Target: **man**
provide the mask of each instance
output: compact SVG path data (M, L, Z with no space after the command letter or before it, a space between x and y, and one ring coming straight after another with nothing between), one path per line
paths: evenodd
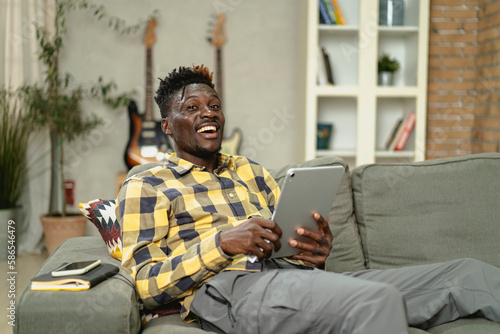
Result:
M322 267L332 247L332 236L326 220L318 214L313 214L320 227L319 234L301 228L296 231L306 237L307 242L290 241L291 245L301 251L299 255L283 260L268 260L273 251L281 247L281 228L270 219L280 193L278 185L263 167L243 157L232 157L219 153L223 137L224 121L222 106L212 82L212 74L202 65L174 70L161 82L156 98L162 114L162 129L174 141L176 154L168 156L164 166L154 168L129 178L118 195L118 213L123 232L123 254L122 267L133 276L137 292L146 309L151 310L177 302L183 303L181 315L186 321L197 319L204 329L222 333L408 333L407 325L429 327L479 312L489 319L500 323L500 269L474 260L459 260L446 263L381 271L373 270L341 274L330 273L314 267ZM248 255L256 255L258 262L251 261Z

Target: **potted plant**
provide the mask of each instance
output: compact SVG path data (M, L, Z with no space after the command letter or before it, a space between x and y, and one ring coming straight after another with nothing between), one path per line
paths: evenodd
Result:
M15 232L15 225L8 229L9 221L14 218L14 210L18 207L22 189L22 179L26 169L26 152L30 133L32 129L31 120L23 113L18 100L18 92L5 88L0 88L0 171L0 216L0 245L2 245L0 252L0 260L7 259L7 246L9 240L15 240L7 236Z
M56 9L54 19L54 31L52 37L45 28L38 26L36 30L37 40L40 46L39 58L45 67L45 80L42 86L35 85L23 87L22 92L22 98L29 115L37 126L47 129L50 135L51 155L51 181L48 213L41 218L49 254L66 238L79 235L84 235L86 224L86 218L80 214L69 214L66 210L66 203L64 187L63 152L64 142L68 142L89 133L93 129L103 122L97 115L87 116L82 109L82 101L86 98L96 98L112 108L128 105L134 93L127 93L114 97L110 97L109 93L117 87L113 82L105 84L101 77L95 86L87 90L78 85L75 89L71 87L71 78L69 74L61 75L59 71L59 56L63 46L63 37L65 30L65 12L70 9L81 8L90 9L93 14L100 19L106 14L103 7L97 7L81 0L77 3L66 0L56 0ZM119 23L115 23L113 28L120 29ZM124 32L129 32L133 30L129 26ZM111 17L110 26L113 19L117 22L115 17Z
M383 53L381 57L379 58L378 63L378 85L386 86L393 85L394 79L394 73L400 68L400 64L398 60L390 57L388 53Z

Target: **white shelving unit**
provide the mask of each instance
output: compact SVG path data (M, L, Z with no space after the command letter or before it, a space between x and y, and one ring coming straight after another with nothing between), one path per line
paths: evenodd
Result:
M378 26L379 0L339 0L347 25L327 25L319 23L318 0L301 1L300 44L301 52L299 61L303 70L299 77L303 94L298 99L303 112L299 124L299 142L304 143L299 151L300 159L305 160L324 155L337 155L356 165L389 160L425 160L427 80L428 36L430 0L405 0L405 11L404 26ZM416 125L404 151L390 152L385 149L384 145L395 123L411 111L416 111ZM378 56L385 52L399 60L401 66L395 77L394 86L377 86L377 66ZM317 82L318 52L320 47L324 47L330 55L335 84L319 86ZM316 150L317 126L318 122L333 123L333 131L329 150Z

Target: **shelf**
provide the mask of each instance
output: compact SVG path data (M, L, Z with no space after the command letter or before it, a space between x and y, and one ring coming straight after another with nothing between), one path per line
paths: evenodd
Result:
M318 0L300 1L305 14L300 23L300 46L304 72L300 72L299 84L305 93L299 100L304 110L300 124L301 145L298 152L304 160L327 155L340 156L354 166L378 161L391 162L424 160L425 155L428 43L429 34L430 0L404 0L405 8L403 26L378 26L379 4L380 0L371 1L351 0L338 0L348 25L330 25L318 23L319 13ZM385 150L386 142L398 120L404 117L414 110L416 116L416 123L404 151L392 152ZM384 52L399 60L400 69L395 73L393 86L378 86L377 81L377 61ZM318 68L322 68L322 57L317 55L322 47L328 54L335 85L318 85ZM316 144L318 123L334 124L328 150L318 150ZM323 76L321 82L325 81Z
M356 143L357 105L357 97L351 97L343 95L341 96L327 96L317 99L317 123L323 123L332 124L333 128L330 140L329 150L337 152L355 151Z
M401 151L392 151L380 150L375 152L376 157L381 158L413 158L414 156L414 151L405 150Z
M387 36L402 37L413 35L418 33L418 27L414 26L393 26L389 27L385 26L379 26L378 31L379 31L379 35Z
M321 32L330 33L353 33L357 34L359 29L359 27L350 25L335 25L319 24L317 29Z
M356 151L354 150L317 150L317 154L316 155L317 157L326 156L335 156L349 158L355 158L356 156Z
M330 63L335 84L335 86L358 86L358 74L359 50L358 48L359 40L357 31L336 29L330 30L326 33L318 34L318 45L325 49L330 58ZM336 28L335 26L331 28Z
M377 86L375 93L377 97L409 97L407 98L416 97L418 94L418 87L414 86L406 86L408 87L400 86Z
M348 86L334 85L331 85L327 86L316 86L315 88L315 92L318 97L334 97L338 96L347 97L357 97L358 95L359 90L357 86Z

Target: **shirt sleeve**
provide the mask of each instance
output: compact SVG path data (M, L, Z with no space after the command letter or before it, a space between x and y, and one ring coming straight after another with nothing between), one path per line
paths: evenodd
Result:
M274 212L275 208L276 205L280 196L280 189L278 184L274 178L271 175L264 167L263 169L263 173L266 186L266 189L268 189L268 200L267 204L271 211L272 212Z
M169 229L169 221L168 214L170 206L170 202L164 194L158 191L151 185L141 179L129 179L119 192L117 203L117 214L122 230L122 242L123 246L122 267L133 277L138 294L147 309L151 309L177 299L182 299L193 293L193 289L208 278L214 275L231 263L232 258L225 254L219 246L218 232L215 228L204 234L200 243L192 246L182 253L176 256L168 256L166 240Z

